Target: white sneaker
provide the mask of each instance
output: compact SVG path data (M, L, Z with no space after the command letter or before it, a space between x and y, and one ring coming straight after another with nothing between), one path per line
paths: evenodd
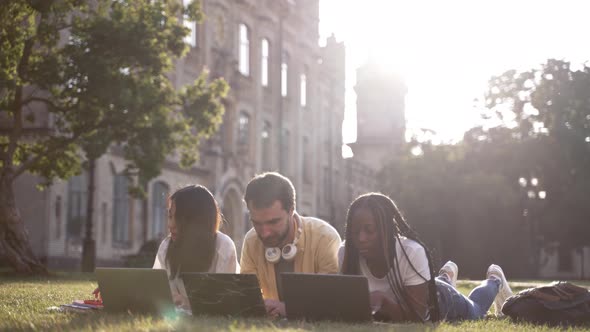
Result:
M456 289L456 285L458 276L458 265L451 261L447 261L442 267L439 271L439 275L445 274L449 277L451 285Z
M500 317L504 315L501 310L504 303L513 293L508 283L501 267L497 265L493 264L488 267L487 273L487 279L494 278L500 280L501 282L499 289L499 291L494 300L494 304L495 312L496 316Z

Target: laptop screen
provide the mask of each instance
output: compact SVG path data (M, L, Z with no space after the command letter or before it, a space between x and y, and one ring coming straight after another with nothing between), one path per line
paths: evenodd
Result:
M209 315L244 316L264 316L266 313L264 303L258 281L254 274L227 274L205 273L182 273L181 278L183 279L193 314L198 315L202 314Z
M164 315L166 316L175 314L175 307L173 302L167 274L165 270L137 268L96 268L95 272L103 301L105 311L113 312L125 312L129 311L139 313L151 313Z
M363 276L316 274L282 273L283 294L286 308L287 319L324 320L355 322L363 322L372 320L367 279Z

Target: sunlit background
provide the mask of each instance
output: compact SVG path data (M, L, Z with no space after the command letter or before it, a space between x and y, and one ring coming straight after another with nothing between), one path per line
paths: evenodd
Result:
M408 88L406 103L407 129L412 131L418 128L428 128L436 131L439 142L453 142L461 139L464 132L478 122L479 116L474 100L483 96L489 77L510 69L529 69L539 65L549 58L572 60L572 66L590 58L590 24L587 19L590 3L583 1L540 1L524 0L466 1L320 0L320 31L322 40L334 32L338 41L344 41L346 46L346 112L343 133L345 143L356 141L356 96L354 92L355 70L372 56L390 70L396 70L405 77Z

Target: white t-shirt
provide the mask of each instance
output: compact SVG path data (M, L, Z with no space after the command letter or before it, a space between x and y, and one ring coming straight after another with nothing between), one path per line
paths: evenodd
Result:
M421 245L414 241L405 237L399 237L407 256L402 252L399 242L396 242L396 250L397 262L399 262L399 270L403 286L410 286L419 285L431 279L427 256L425 250ZM390 295L394 301L395 297L386 276L382 278L378 278L373 275L367 265L366 261L363 257L359 257L360 272L368 279L369 292L380 291ZM344 254L344 242L339 250L340 267L342 265L342 261ZM415 270L410 266L410 260ZM393 275L393 271L389 271L394 277L397 273Z
M222 232L217 232L215 253L210 267L207 272L212 273L240 273L240 267L237 258L235 245L231 238ZM169 276L170 274L169 268L166 264L166 255L170 241L170 235L164 239L160 245L154 262L153 269L166 269ZM181 307L186 308L190 308L190 306L184 285L181 278L178 276L170 282L171 291L174 298L180 295L182 299L182 303Z

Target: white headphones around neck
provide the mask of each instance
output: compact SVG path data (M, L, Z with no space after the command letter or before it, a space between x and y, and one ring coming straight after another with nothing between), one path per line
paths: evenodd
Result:
M297 253L297 248L296 246L299 240L300 236L302 232L302 228L297 217L295 217L297 221L297 232L294 239L293 243L285 245L282 249L277 247L267 248L265 250L265 257L268 262L274 264L278 263L282 257L286 261L292 261L296 257Z

